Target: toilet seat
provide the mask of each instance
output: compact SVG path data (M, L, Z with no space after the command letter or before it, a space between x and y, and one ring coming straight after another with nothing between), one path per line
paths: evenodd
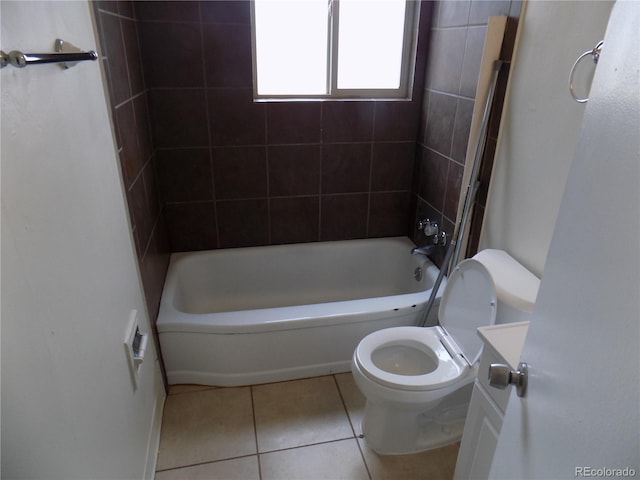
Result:
M372 333L363 339L358 346L355 353L355 358L363 373L372 380L387 387L402 390L431 390L440 388L456 382L470 367L463 362L454 359L441 342L438 327L425 328L421 327L395 327L390 329L380 330ZM416 349L430 358L434 365L432 371L419 375L405 375L391 372L378 367L373 360L375 350L392 346L399 346Z
M482 263L473 259L466 259L456 266L447 283L440 306L438 315L441 327L395 327L374 332L363 339L355 350L354 358L365 376L377 383L394 389L410 391L420 391L440 389L456 382L478 361L483 345L477 334L477 327L495 324L497 302L495 286L490 273ZM390 352L392 347L403 347L397 349L399 362L405 356L408 363L423 366L413 368L425 373L394 373L393 352L387 355L390 359L385 360L388 368L381 368L380 363L374 357L384 349Z

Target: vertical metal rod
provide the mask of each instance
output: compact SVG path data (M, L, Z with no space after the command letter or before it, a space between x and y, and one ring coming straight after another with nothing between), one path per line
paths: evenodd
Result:
M501 60L496 60L493 65L494 68L484 109L478 145L475 155L470 180L467 188L464 207L462 217L452 236L439 272L431 292L425 311L421 320L418 326L424 327L427 321L436 299L438 291L444 276L449 270L450 265L455 268L459 260L461 246L468 219L469 213L477 192L479 184L478 178L480 165L485 146L487 133L489 116L494 96L498 73L503 63Z
M494 61L492 77L484 109L480 133L469 183L467 187L463 212L458 230L454 235L456 242L456 246L452 262L452 266L458 265L460 258L460 250L463 244L462 240L466 231L469 214L477 193L479 172L483 153L485 148L489 117L493 101L498 74L503 63L501 60Z
M425 326L436 299L439 288L445 275L448 270L448 266L455 248L456 240L452 238L447 249L446 253L434 285L432 287L431 293L423 316L418 326L423 327Z

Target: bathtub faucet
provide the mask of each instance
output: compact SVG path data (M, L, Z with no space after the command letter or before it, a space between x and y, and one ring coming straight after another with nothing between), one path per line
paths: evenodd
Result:
M428 256L432 254L436 250L437 246L436 244L430 244L432 245L428 245L421 247L416 247L411 250L411 254L414 255L420 254Z
M440 231L437 233L432 235L432 243L421 247L416 247L411 250L412 255L420 254L424 255L429 256L435 252L438 247L442 247L446 246L447 242L447 235L444 231Z

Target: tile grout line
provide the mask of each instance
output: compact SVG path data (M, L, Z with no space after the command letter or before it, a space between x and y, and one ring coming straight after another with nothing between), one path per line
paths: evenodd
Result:
M192 464L184 465L156 470L156 473L172 471L190 468L205 465L220 463L225 462L231 460L236 460L256 456L256 454L249 454L247 455L242 455L225 458L214 460L209 461L197 462Z
M347 407L339 384L337 380L336 374L332 375L345 411L349 420L350 425L359 451L368 476L370 480L372 480L372 476L368 466L363 452L359 440L360 436L356 433L351 416Z
M256 457L258 468L258 474L259 480L262 480L262 475L261 458L258 445L257 428L256 415L255 411L254 390L254 385L249 386L250 392L252 411L253 426L255 443L256 453Z

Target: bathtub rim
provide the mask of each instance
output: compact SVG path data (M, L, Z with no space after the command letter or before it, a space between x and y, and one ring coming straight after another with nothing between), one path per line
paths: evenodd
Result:
M184 259L199 255L214 254L245 249L255 249L286 248L292 245L268 245L262 246L172 253L162 294L156 327L159 334L168 333L188 333L233 334L266 332L315 327L321 325L333 325L351 321L363 316L372 319L385 316L390 311L397 313L404 310L425 309L432 288L418 292L321 303L204 313L189 313L174 308L173 301L178 280L174 274L175 265ZM396 241L406 244L408 257L414 243L407 237L380 237L380 238L315 242L294 245L312 248L314 244L335 245L357 242L375 242ZM438 267L426 256L421 259L423 263L423 274L434 285L439 271ZM435 306L437 308L446 284L446 277L439 288Z

